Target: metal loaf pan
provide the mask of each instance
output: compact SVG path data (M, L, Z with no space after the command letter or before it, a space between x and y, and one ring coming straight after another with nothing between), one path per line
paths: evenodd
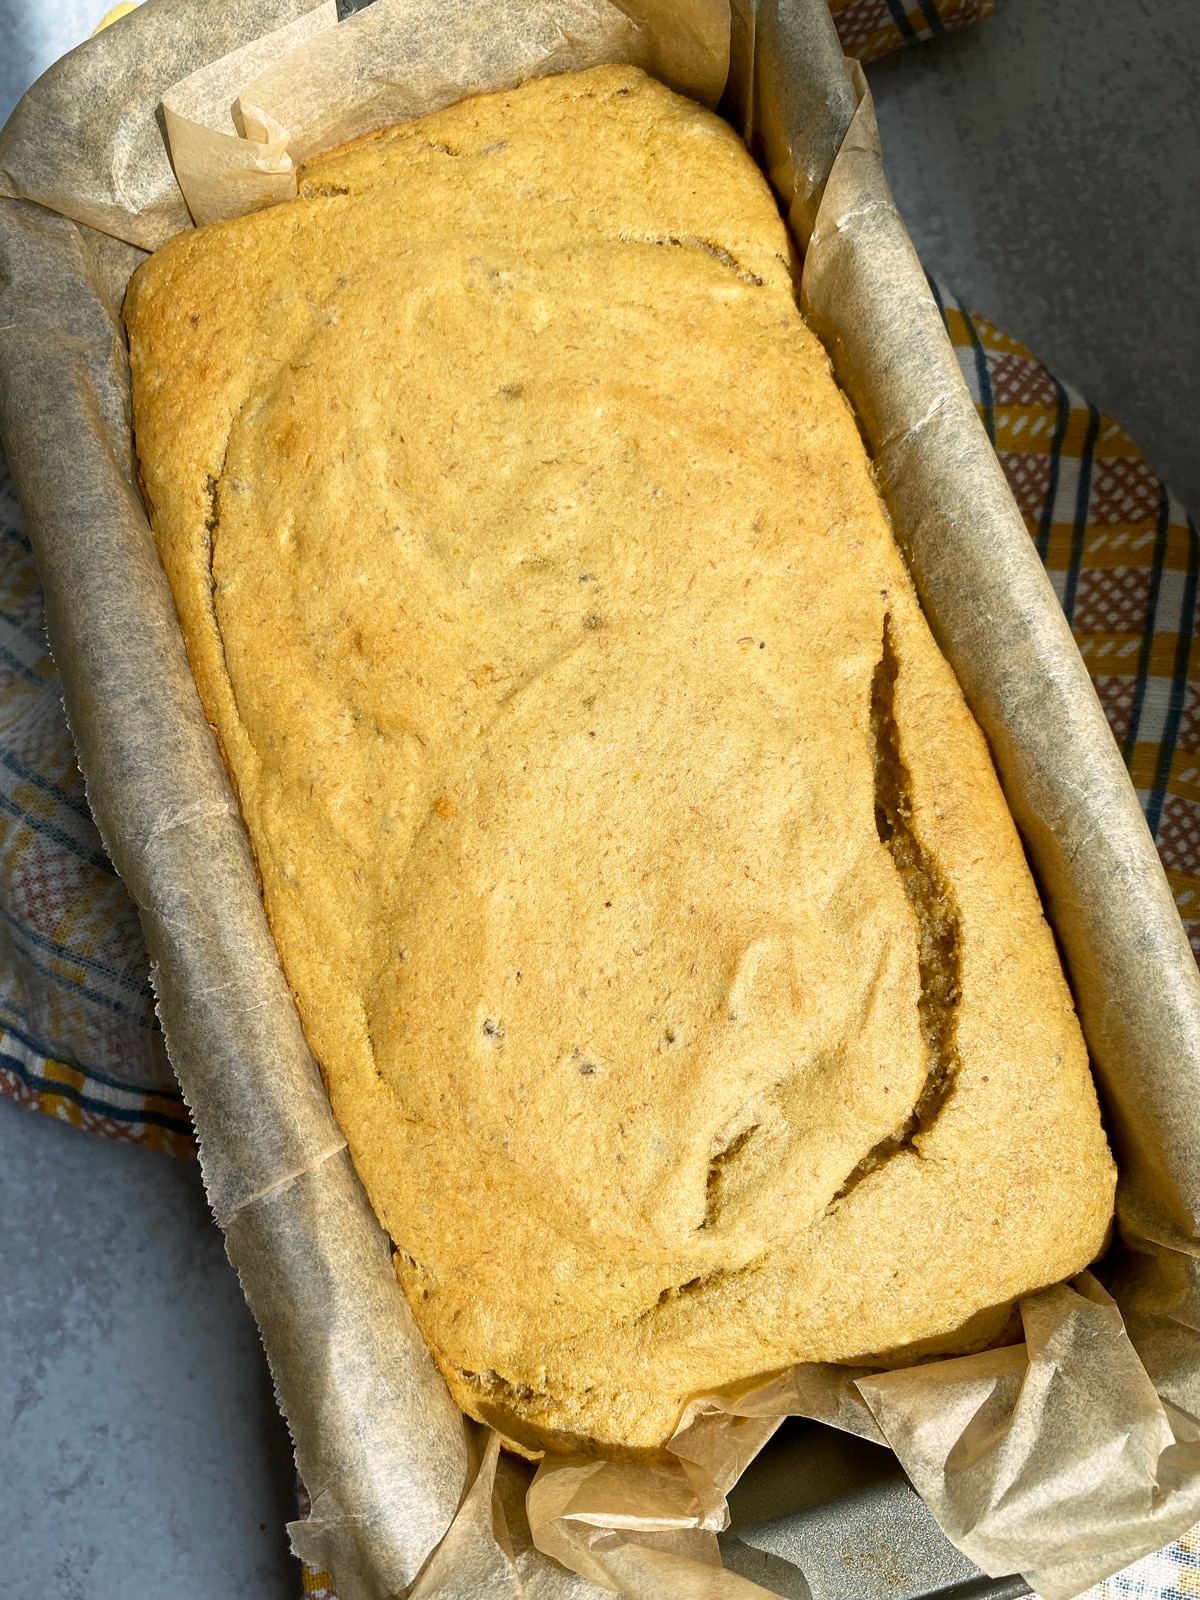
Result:
M725 1566L788 1600L1014 1600L1031 1592L1022 1576L989 1578L949 1542L906 1477L893 1453L880 1445L807 1419L790 1418L746 1471L729 1496L731 1526L718 1540Z

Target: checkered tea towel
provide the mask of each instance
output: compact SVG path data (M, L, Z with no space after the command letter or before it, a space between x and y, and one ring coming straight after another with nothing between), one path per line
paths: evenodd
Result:
M190 1123L164 1049L148 979L148 961L135 908L107 858L91 816L63 711L59 679L47 648L41 587L4 457L0 454L0 1091L22 1103L100 1134L185 1156L195 1153Z
M864 62L872 61L907 44L936 37L948 31L982 19L992 13L994 0L830 0L830 7L845 53Z

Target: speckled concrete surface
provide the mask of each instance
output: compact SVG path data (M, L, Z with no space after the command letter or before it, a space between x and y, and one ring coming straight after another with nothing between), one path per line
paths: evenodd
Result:
M254 1326L204 1201L196 1164L100 1140L0 1099L0 1594L12 1600L298 1600L300 1570L286 1549L285 1522L295 1514L290 1449Z
M1195 0L997 0L995 15L983 24L876 64L870 70L889 176L925 267L1120 422L1196 517L1200 512L1200 134L1200 7Z
M0 1101L0 1591L7 1600L261 1600L299 1595L298 1571L285 1550L282 1524L292 1513L290 1459L255 1332L204 1205L195 1166L104 1143ZM1193 83L1200 58L1197 0L998 0L996 17L980 27L872 67L889 172L925 265L1123 423L1188 504L1200 507L1200 296L1200 113ZM89 32L106 0L0 0L0 119L35 75Z

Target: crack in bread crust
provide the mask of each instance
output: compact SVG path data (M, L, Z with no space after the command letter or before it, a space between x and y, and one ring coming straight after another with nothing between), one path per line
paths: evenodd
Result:
M960 1064L955 1036L960 989L960 924L953 894L913 830L911 778L900 752L900 737L895 716L895 691L900 668L891 634L889 617L885 616L881 657L872 676L871 723L873 750L875 823L880 841L887 847L916 917L920 990L917 1006L928 1055L927 1079L903 1126L876 1145L849 1175L830 1204L840 1203L859 1183L902 1150L917 1150L916 1139L931 1129L951 1093Z

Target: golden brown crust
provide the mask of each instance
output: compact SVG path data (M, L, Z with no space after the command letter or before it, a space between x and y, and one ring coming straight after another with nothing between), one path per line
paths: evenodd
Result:
M530 1448L583 1441L632 1452L658 1449L689 1395L802 1360L849 1360L1001 1325L1014 1296L1075 1272L1100 1248L1111 1213L1113 1174L1071 1000L984 743L924 622L880 507L853 421L793 301L786 236L765 185L727 125L628 68L609 67L467 102L313 162L297 202L175 239L138 272L127 302L139 456L152 517L202 695L235 780L283 960L363 1182L397 1245L400 1281L459 1403Z

